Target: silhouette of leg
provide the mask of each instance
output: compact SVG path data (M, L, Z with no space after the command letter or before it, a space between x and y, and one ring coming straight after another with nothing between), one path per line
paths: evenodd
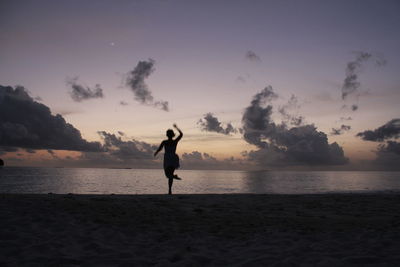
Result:
M179 175L174 174L174 176L173 174L174 179L181 180L183 179L177 176Z
M172 194L172 189L173 179L169 178L168 181L169 179L168 183L169 187L169 193L167 194Z
M168 179L168 182L169 190L168 194L172 194L172 188L174 176L174 174L173 174L175 169L172 167L168 167L164 170L165 172L165 174Z

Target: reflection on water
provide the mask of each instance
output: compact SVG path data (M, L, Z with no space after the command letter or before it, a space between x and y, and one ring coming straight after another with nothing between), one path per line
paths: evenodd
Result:
M174 181L174 193L276 193L283 194L306 193L349 192L400 191L400 172L360 172L356 171L346 172L336 172L328 171L324 172L264 171L247 172L243 171L179 170L179 175L183 177L183 181ZM163 170L108 169L48 168L26 168L8 167L0 170L0 193L50 193L103 194L163 194L167 192L167 180L164 176Z
M295 193L322 193L333 192L384 191L400 191L400 172L362 172L358 171L338 172L329 171L319 172L304 172L306 171L296 172L291 171L285 172L280 172L247 172L244 178L242 187L244 192L263 193L286 193L290 194Z

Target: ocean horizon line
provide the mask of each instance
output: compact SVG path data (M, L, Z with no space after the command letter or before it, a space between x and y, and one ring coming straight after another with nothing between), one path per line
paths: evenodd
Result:
M339 169L335 170L329 169L320 169L316 168L304 169L305 168L299 169L228 169L220 168L222 169L202 168L204 169L198 168L184 168L180 169L177 169L177 171L218 171L241 172L400 172L400 170L376 169ZM94 166L90 167L78 166L31 166L28 165L24 166L10 165L0 167L0 169L11 168L39 168L43 169L47 168L52 169L101 169L132 170L158 170L163 171L163 168L159 167L153 168L146 168L142 167L138 168L134 167L108 167Z

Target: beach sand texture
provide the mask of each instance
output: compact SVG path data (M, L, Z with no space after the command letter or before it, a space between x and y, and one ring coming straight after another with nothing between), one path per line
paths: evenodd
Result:
M205 266L210 265L233 266L306 266L310 265L325 266L400 266L400 194L335 194L313 195L121 195L14 195L1 194L0 199L1 218L0 223L0 266L140 266L144 265L167 266Z

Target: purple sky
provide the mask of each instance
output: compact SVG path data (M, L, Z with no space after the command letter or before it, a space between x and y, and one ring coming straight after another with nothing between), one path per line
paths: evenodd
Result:
M37 101L50 108L53 115L60 114L81 133L84 141L106 141L97 131L115 134L128 150L133 146L138 146L125 157L119 152L125 150L115 144L104 152L83 152L79 149L60 149L56 146L10 141L4 137L19 123L0 113L0 154L11 165L36 165L105 166L96 159L102 155L107 158L110 166L155 167L159 162L145 156L150 152L136 141L156 146L164 138L166 130L176 122L186 134L177 150L187 167L216 168L291 168L354 169L374 165L377 169L393 168L400 163L400 152L387 142L397 142L398 135L392 135L381 140L363 140L357 133L375 129L400 116L399 102L400 98L400 34L400 3L396 1L113 1L5 1L0 2L0 86L24 86L32 98L41 97ZM260 108L273 107L268 125L245 124L245 111L255 96L268 86L279 96L271 102L261 103ZM310 136L320 131L327 135L326 147L336 142L344 152L343 158L348 158L348 162L334 163L330 160L317 162L297 154L317 155L322 152ZM129 77L141 79L153 100L140 101L140 88L128 85ZM345 77L353 74L357 75L355 91L342 100ZM75 80L77 94L96 90L96 83L102 92L102 97L87 94L77 102L71 96L73 85ZM154 63L147 76L133 76L140 62L150 62ZM222 124L217 128L204 118L209 112ZM287 120L295 116L305 118L300 125L290 125ZM295 142L291 138L304 135L308 124L317 128ZM163 111L157 101L168 101L169 111ZM225 130L229 122L236 131L225 134L217 129ZM273 125L284 127L282 122L287 124L285 129L270 131ZM346 72L351 62L356 65L353 73ZM297 103L287 105L293 94ZM137 165L137 151L144 153ZM396 124L388 125L398 132L400 125ZM300 128L294 137L292 128ZM25 152L26 147L37 153ZM362 53L368 56L361 60ZM198 123L201 118L205 124Z

